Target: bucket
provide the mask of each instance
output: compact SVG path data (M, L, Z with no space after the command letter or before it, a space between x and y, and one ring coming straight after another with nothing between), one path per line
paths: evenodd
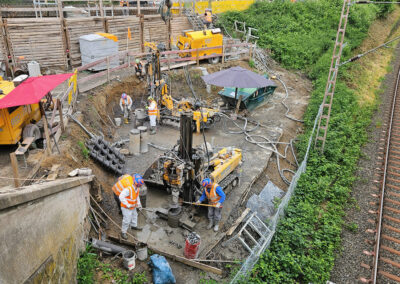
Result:
M187 237L185 242L184 255L185 257L189 259L196 259L199 251L199 247L201 242L200 240L200 236L194 232L191 232Z
M146 114L145 110L141 108L137 108L135 111L136 118L137 120L141 120L145 119L146 115Z
M140 246L137 250L137 258L142 261L146 260L148 256L147 246L145 245Z
M135 262L136 256L135 252L130 250L127 250L123 252L123 263L125 268L129 270L131 270L135 268Z
M121 118L114 118L116 126L119 127L121 126Z

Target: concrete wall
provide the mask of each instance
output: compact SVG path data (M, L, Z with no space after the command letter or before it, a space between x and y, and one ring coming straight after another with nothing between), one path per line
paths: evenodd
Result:
M38 185L34 185L12 190L0 190L0 283L76 283L76 265L80 249L84 248L84 240L86 236L88 227L86 223L89 203L89 191L92 177L79 177L54 181Z

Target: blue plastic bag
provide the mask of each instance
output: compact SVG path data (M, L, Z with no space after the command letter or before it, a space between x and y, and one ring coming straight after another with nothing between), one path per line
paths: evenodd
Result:
M173 274L170 266L165 257L157 254L153 254L150 258L150 262L149 263L152 268L153 280L154 284L175 284L176 282L175 278Z

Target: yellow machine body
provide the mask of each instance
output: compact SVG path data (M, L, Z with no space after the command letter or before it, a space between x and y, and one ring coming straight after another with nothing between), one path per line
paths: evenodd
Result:
M214 54L222 54L223 37L222 33L218 32L219 33L213 33L213 30L206 30L202 31L190 31L184 32L183 37L182 35L178 37L177 46L180 50L189 49L194 49L208 47L215 47L220 46L219 48L204 50L199 51L199 56L204 56ZM182 53L178 54L182 57L197 57L197 51L191 51L193 52Z
M223 148L211 159L210 164L214 166L214 171L210 175L213 181L217 183L221 181L236 169L239 165L242 159L242 153L241 149L233 148L235 149Z
M21 139L22 135L23 128L28 124L38 122L41 118L39 104L33 104L29 105L25 105L7 108L0 109L0 145L8 145L15 144ZM15 87L13 82L3 80L0 76L0 89L3 91L4 95L0 95L0 99L1 99L8 95Z

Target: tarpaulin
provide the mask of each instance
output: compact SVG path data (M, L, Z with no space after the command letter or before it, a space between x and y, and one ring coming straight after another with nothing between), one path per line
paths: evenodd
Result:
M24 81L8 94L4 98L0 99L0 109L5 108L23 105L27 105L37 103L49 92L66 80L71 77L75 73L69 73L65 74L49 75L37 77L30 77Z

